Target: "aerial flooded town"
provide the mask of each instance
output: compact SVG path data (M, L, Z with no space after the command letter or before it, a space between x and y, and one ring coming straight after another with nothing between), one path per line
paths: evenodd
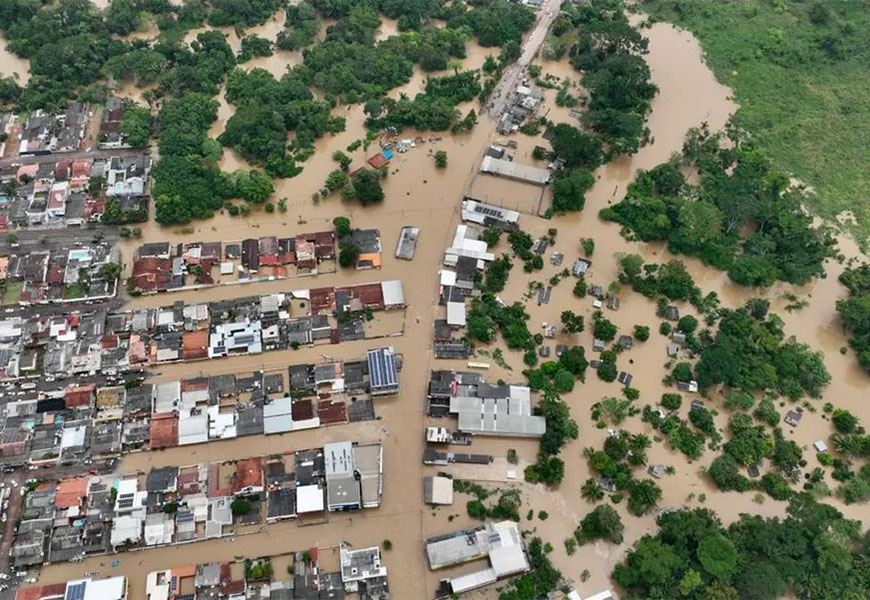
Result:
M865 200L870 158L862 146L870 133L870 12L861 0L212 0L1 0L0 16L0 600L319 600L558 599L830 600L870 598L870 410L862 396L870 377L870 209Z

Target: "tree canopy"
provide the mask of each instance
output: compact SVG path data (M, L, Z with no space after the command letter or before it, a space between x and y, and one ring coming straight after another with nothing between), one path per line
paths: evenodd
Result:
M677 162L672 161L639 173L622 202L599 212L602 218L619 222L631 232L632 236L643 241L667 241L671 252L697 256L705 263L728 272L730 278L740 284L750 286L771 286L777 279L800 285L824 274L823 261L834 254L834 241L827 229L814 227L811 216L803 210L803 193L791 185L787 176L775 170L763 152L751 141L732 131L727 145L722 134L711 134L706 125L690 132L684 145L683 160L698 169L701 181L697 186L686 183Z
M771 389L795 399L808 395L814 398L819 397L831 378L824 364L822 352L814 352L805 344L799 342L793 337L786 338L780 319L775 315L759 318L753 317L748 306L735 310L722 309L718 332L703 349L696 369L697 381L702 389L722 383L734 388L750 391Z
M674 597L674 589L683 589L682 582L694 579L696 586L686 596L693 598L748 598L770 600L781 597L791 587L799 596L813 599L865 597L870 591L870 553L861 540L859 523L845 519L835 508L816 502L809 494L801 493L790 501L784 518L767 518L744 514L726 530L716 515L707 509L683 510L662 514L658 519L659 532L642 537L627 555L625 562L614 569L613 578L627 590L629 598L665 599Z

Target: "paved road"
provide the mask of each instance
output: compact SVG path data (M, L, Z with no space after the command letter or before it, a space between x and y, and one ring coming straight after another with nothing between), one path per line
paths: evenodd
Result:
M492 99L487 112L492 119L498 120L512 101L516 87L520 84L528 66L532 61L545 38L553 21L558 14L561 0L547 0L538 13L538 20L534 28L524 41L520 58L504 72L503 76L494 89L490 97Z
M33 156L33 155L9 157L0 159L0 168L16 165L54 163L64 159L93 158L107 158L117 156L124 157L135 156L141 153L144 149L94 149L90 151L82 151L66 153L61 153Z

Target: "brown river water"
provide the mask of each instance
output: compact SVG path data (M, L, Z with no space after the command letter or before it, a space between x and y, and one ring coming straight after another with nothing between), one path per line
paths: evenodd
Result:
M207 222L194 222L192 235L151 223L144 228L147 241L235 240L250 236L283 235L328 228L336 215L349 216L354 227L380 229L384 253L381 271L327 274L295 280L222 287L134 299L129 306L155 306L181 300L192 302L332 284L402 278L408 306L404 334L389 341L405 358L400 396L377 401L378 422L342 425L279 436L253 438L126 456L121 468L125 473L167 464L184 464L301 449L340 439L383 442L385 449L385 486L381 508L354 514L330 514L328 524L304 527L292 522L270 526L250 535L180 547L151 550L46 567L40 579L47 583L80 577L86 571L129 576L132 597L142 598L146 572L197 562L233 560L234 556L259 556L348 541L358 547L390 539L394 549L383 554L395 599L429 599L442 577L477 569L477 564L432 573L425 565L423 539L470 524L461 494L452 507L429 508L422 505L421 477L439 469L422 466L425 389L430 368L466 368L462 361L434 361L431 350L433 319L443 317L444 309L437 305L437 271L459 218L458 203L468 186L506 204L537 192L507 181L474 176L485 147L498 138L493 123L485 118L472 132L419 146L391 160L384 205L366 208L331 197L314 204L310 198L335 166L330 154L365 136L361 107L347 109L347 131L321 140L299 177L278 182L276 198L287 198L288 213L257 213L245 219L219 214ZM661 263L670 257L663 247L625 242L617 226L599 221L597 211L622 197L634 171L653 167L680 150L685 131L707 120L713 130L722 128L736 107L704 63L695 38L664 23L643 31L650 39L649 63L659 91L648 123L655 141L633 156L600 168L583 212L548 221L523 214L520 227L536 236L557 227L556 250L565 253L565 263L528 276L516 263L502 297L510 301L521 299L531 279L545 282L579 255L579 239L592 236L597 244L588 280L606 287L616 279L617 253L636 252ZM588 408L604 396L620 396L619 384L601 382L590 369L586 383L565 396L580 427L580 439L563 448L567 477L557 490L506 481L504 457L508 448L516 449L521 461L534 462L538 442L529 440L475 439L471 452L489 453L499 458L487 473L474 475L502 487L519 485L526 499L522 525L553 544L552 560L585 596L610 586L609 573L636 539L655 530L654 517L636 518L617 505L627 529L623 545L588 544L569 557L562 544L589 509L578 491L590 474L580 450L586 446L601 447L606 431L596 429ZM834 301L845 294L836 279L843 266L831 261L827 278L796 290L782 284L766 292L789 333L823 352L833 380L818 408L828 399L870 421L870 412L860 400L866 379L851 356L839 356L845 341L834 310ZM649 450L649 462L675 466L676 474L662 478L663 507L678 505L700 506L699 496L728 523L746 511L770 516L784 513L784 504L769 499L757 505L750 494L718 493L698 474L718 453L709 450L694 464L659 442ZM654 303L623 289L621 310L606 314L626 334L637 323L651 326L651 338L619 356L618 367L634 374L633 386L641 391L640 405L657 401L662 392L667 340L658 334ZM356 342L158 368L158 379L175 379L207 373L245 372L331 357L354 358L381 341ZM533 334L545 323L558 323L560 311L569 308L591 319L591 298L579 300L572 295L573 278L555 287L549 305L526 302ZM683 257L703 291L716 291L726 306L734 307L760 292L731 285L725 275ZM808 468L816 467L811 442L828 437L832 430L820 411L805 414L799 427L786 433L807 449ZM399 261L392 256L401 226L422 228L414 261ZM486 378L523 381L521 355L504 352L512 372L493 365ZM255 64L278 74L300 57L281 52ZM796 314L783 312L782 292L790 290L809 301L809 306ZM518 135L516 161L531 164L531 149L544 140ZM546 91L551 120L573 122L569 112L554 105L555 90ZM545 63L542 70L577 81L577 75L566 63ZM591 349L590 331L570 336L562 334L550 343L578 343ZM468 65L479 66L488 50L469 45ZM449 168L436 170L430 152L447 150ZM231 151L226 151L221 166L227 170L246 166ZM218 135L233 108L223 103L212 134ZM377 151L375 146L351 153L356 168ZM850 517L866 516L866 507L846 506L831 500ZM528 507L549 512L548 520L524 520ZM273 40L281 23L269 21L258 33ZM622 425L632 431L653 432L636 417ZM839 245L846 256L858 256L857 246L844 238ZM19 67L15 59L0 54L3 73ZM411 94L424 84L420 72L404 91ZM128 259L139 241L126 243L124 256ZM494 597L493 587L469 596ZM385 22L379 35L389 35L394 24ZM584 568L592 575L586 583L579 583ZM718 407L720 398L714 394L708 405ZM120 567L109 568L112 558L120 559ZM508 249L503 240L496 252ZM723 413L716 420L724 428Z

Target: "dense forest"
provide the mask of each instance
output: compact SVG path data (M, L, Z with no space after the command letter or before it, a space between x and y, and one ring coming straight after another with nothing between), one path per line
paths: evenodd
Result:
M582 210L585 203L584 195L594 182L592 171L618 154L635 154L647 140L649 132L645 122L657 89L651 81L651 73L644 58L648 43L641 33L628 22L622 0L602 0L592 3L562 5L562 11L555 21L541 51L543 58L556 59L568 56L572 66L582 73L582 84L588 95L582 118L585 132L566 124L555 125L550 132L553 151L565 164L556 175L553 187L553 212Z
M827 229L813 227L812 217L804 210L805 194L791 184L786 174L777 171L757 145L732 129L726 141L721 134L713 134L705 127L690 131L684 146L682 163L698 170L700 181L696 186L687 183L679 162L671 161L639 174L621 203L601 210L600 217L621 223L631 237L643 241L667 241L670 251L698 257L706 264L727 271L731 279L740 284L750 286L769 286L778 280L801 285L824 274L823 260L835 254L834 240Z
M756 600L774 600L783 596L792 588L802 598L830 599L865 598L870 592L870 537L861 535L861 522L846 519L833 507L818 503L808 494L802 493L792 498L783 517L766 518L744 514L726 529L714 513L706 509L682 510L662 514L658 519L658 533L642 537L630 551L624 562L615 568L612 576L628 593L628 599L671 599L675 597L710 600L736 600L741 597Z
M703 389L722 383L732 388L750 391L772 390L794 399L798 399L805 395L815 398L820 397L824 388L830 381L830 376L824 364L822 352L814 352L806 345L785 336L782 320L774 314L767 314L767 301L756 300L737 310L720 309L721 318L718 330L703 349L696 369L699 386Z

